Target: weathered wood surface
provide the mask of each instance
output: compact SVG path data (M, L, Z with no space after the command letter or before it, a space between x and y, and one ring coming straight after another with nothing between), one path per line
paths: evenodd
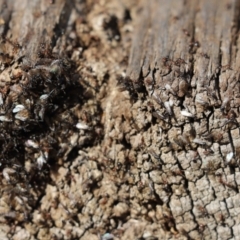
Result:
M141 14L139 16L133 40L127 75L133 83L136 89L143 85L147 93L146 100L152 103L152 113L157 122L149 128L157 126L159 133L152 133L151 146L160 151L160 157L164 163L162 167L163 174L172 191L164 205L170 210L175 222L176 229L185 233L192 239L231 239L239 237L239 222L238 203L234 200L239 198L240 177L239 168L240 149L239 134L239 103L240 98L239 71L239 1L156 1L143 1ZM177 167L182 173L180 179L171 178L168 173ZM150 177L156 189L161 185L150 171Z
M69 130L56 133L52 126L47 132L57 142L45 147L45 135L37 132L32 136L26 133L20 138L22 142L10 144L6 156L13 146L21 146L24 172L28 178L33 176L29 172L43 176L40 183L29 180L27 188L22 182L15 189L8 186L14 179L17 166L2 164L0 178L2 185L0 208L0 239L90 239L94 240L107 238L106 232L113 234L115 239L235 239L240 235L239 214L239 187L240 183L239 162L240 153L239 128L239 45L239 1L195 0L166 1L162 0L138 1L110 0L92 1L37 0L9 1L0 0L1 69L0 76L0 92L5 95L4 100L8 100L9 87L17 83L23 83L27 74L39 65L42 43L55 49L52 58L43 60L52 64L66 55L75 62L74 77L68 78L81 83L81 90L76 99L71 98L73 92L59 91L67 100L61 105L64 109L52 121L55 127L64 126ZM43 148L54 149L58 154L52 159L46 159L41 171L37 171L36 160ZM33 153L25 143L29 138L43 147ZM22 74L21 66L29 63L31 69ZM13 102L14 106L24 100L22 96ZM0 120L1 134L4 126ZM125 86L131 92L123 91ZM32 100L36 98L33 91Z
M69 1L62 0L56 1L50 1L46 0L42 1L38 0L30 1L25 0L20 2L13 1L9 1L1 0L0 5L1 3L2 8L1 12L2 12L1 16L4 24L2 24L2 36L6 37L10 37L15 40L21 45L22 49L21 53L22 53L32 60L36 60L39 49L42 42L51 46L55 46L57 41L64 33L66 29L69 18L73 8L73 2Z

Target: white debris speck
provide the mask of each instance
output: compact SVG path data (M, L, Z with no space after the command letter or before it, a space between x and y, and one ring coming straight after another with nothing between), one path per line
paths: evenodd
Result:
M9 174L13 173L11 174L15 173L15 170L13 169L8 168L4 168L2 172L3 175L5 179L9 182L10 181L10 177Z
M28 148L29 147L38 148L39 147L38 143L34 142L34 141L30 139L26 141L25 144Z
M194 118L195 116L195 115L185 110L181 111L181 114L186 117Z
M110 234L111 233L108 233L104 234L101 238L101 240L113 240L114 239L114 235Z
M26 108L24 107L26 106L22 105L18 104L20 105L16 105L12 111L14 113L16 113Z
M41 153L41 154L37 159L37 164L39 169L41 169L44 163L46 163L46 159L44 155Z
M194 138L196 139L193 139L193 142L197 144L205 146L206 144L206 142L198 138Z
M44 94L40 96L40 100L46 100L49 96L49 94Z
M4 101L3 103L3 97L1 92L0 95L0 105L3 105Z
M229 163L232 159L234 155L233 152L231 152L227 154L226 157L226 162Z
M169 101L169 105L171 108L174 104L173 100L171 98Z
M80 122L76 124L76 127L79 129L85 130L89 129L89 126L86 124L82 122Z
M12 119L6 116L2 116L4 115L0 116L0 121L5 122L12 122Z
M171 101L166 101L168 102L164 102L164 106L166 109L169 115L173 115L173 113L171 107L173 106L173 102Z

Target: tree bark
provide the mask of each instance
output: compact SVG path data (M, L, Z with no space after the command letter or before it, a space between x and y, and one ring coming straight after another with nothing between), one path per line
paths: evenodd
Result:
M160 152L159 157L163 161L162 169L159 173L173 190L164 203L171 213L177 230L188 235L192 239L229 239L239 235L239 226L237 218L238 205L235 200L239 197L240 176L239 171L239 86L239 37L239 1L206 1L150 1L143 3L133 39L127 74L137 91L143 84L146 95L144 99L152 104L151 113L155 123L150 128L157 126L159 132L152 136L151 147ZM155 186L162 186L163 182L159 183L157 178L150 172L150 176ZM180 173L178 177L172 176L176 169ZM159 194L164 195L164 191Z
M11 107L6 110L12 112L19 105L24 105L26 98L35 100L48 94L52 99L48 106L58 105L59 109L52 120L50 113L44 124L52 123L51 127L30 133L24 130L17 137L9 130L12 123L4 123L1 103L0 132L12 137L12 142L0 135L1 163L0 239L109 239L205 239L232 239L240 236L240 227L238 218L240 177L239 166L240 151L239 120L240 89L239 80L239 17L240 1L192 0L109 1L25 0L0 0L0 34L1 38L0 53L0 92ZM65 100L48 91L38 94L38 88L31 92L27 83L23 96L8 99L14 85L25 86L26 79L40 81L34 70L42 68L45 86L51 81L66 79L63 85L73 81L76 85L70 88L56 87ZM74 63L74 69L57 73L50 67L64 60L67 55ZM55 152L54 157L43 159L43 166L35 163L43 151ZM34 106L43 106L38 102Z
M67 25L71 12L73 8L73 2L66 1L62 0L56 1L47 1L49 0L41 1L22 1L20 5L19 2L13 1L7 1L1 0L3 25L2 23L2 37L8 36L15 40L19 43L22 48L22 52L32 60L36 60L37 56L37 53L41 43L44 43L48 45L55 46L57 41L64 33L66 29Z

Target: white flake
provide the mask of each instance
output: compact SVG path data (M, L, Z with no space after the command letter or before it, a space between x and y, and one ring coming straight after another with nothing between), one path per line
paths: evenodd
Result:
M20 104L18 105L16 105L12 111L14 113L16 113L26 108L24 107L26 106L24 106Z

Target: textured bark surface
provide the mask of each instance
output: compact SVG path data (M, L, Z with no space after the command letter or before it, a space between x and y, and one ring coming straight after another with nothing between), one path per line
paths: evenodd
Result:
M186 233L192 239L231 239L239 235L238 205L235 200L239 198L239 68L239 1L206 1L155 1L145 2L133 41L127 74L137 90L142 84L147 93L141 107L146 103L151 103L151 110L152 118L145 122L145 126L151 134L149 146L155 149L161 161L161 171L149 171L149 178L153 182L155 191L160 188L166 187L159 194L160 199L164 199L160 208L163 214L164 206L168 209L177 231ZM176 175L176 170L180 175L176 177L171 175Z
M35 70L40 68L46 72L39 75L46 80L59 81L63 77L80 85L77 96L72 89L54 90L66 98L57 112L42 119L49 131L28 133L23 130L19 143L13 135L14 142L1 156L0 239L92 239L149 239L237 239L240 234L239 216L239 187L240 183L239 162L240 153L239 120L239 42L239 1L195 0L167 1L163 0L139 1L135 0L67 1L62 0L6 1L0 0L0 31L1 37L0 54L0 93L3 99L1 105L12 104L11 112L19 103L23 104L28 96L11 98L14 85L25 86L26 78L30 81L39 81ZM51 66L65 57L70 58L74 63L73 73L56 74L46 63ZM55 153L39 167L39 154L54 148ZM3 110L0 106L0 131L5 132L4 127L16 127L16 123L8 125L4 123ZM15 159L10 153L21 156L21 161L14 164ZM29 99L35 99L37 94L31 91ZM15 176L17 170L23 172L24 177ZM48 55L53 48L50 60L40 55ZM14 179L21 179L21 183L15 184ZM7 165L6 161L5 156L11 156ZM12 148L20 149L21 154ZM32 175L36 175L37 182Z

